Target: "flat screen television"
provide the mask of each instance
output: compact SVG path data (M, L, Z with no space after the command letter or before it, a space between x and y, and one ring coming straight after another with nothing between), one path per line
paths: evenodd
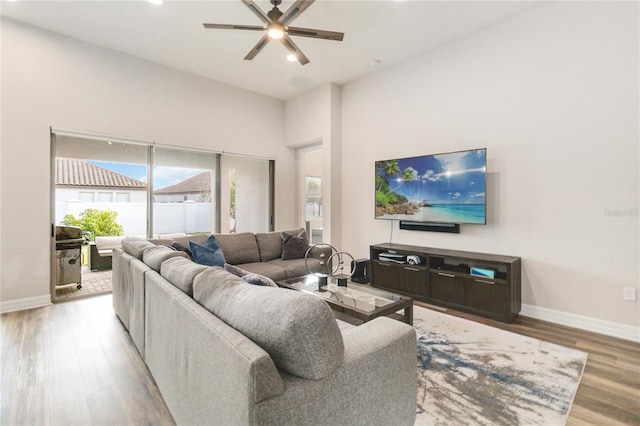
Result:
M379 161L375 162L375 218L427 223L470 224L486 224L486 148L463 151Z

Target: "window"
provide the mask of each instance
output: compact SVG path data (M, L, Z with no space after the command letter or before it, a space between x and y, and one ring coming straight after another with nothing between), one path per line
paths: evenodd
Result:
M95 193L93 192L86 192L82 191L80 192L79 193L79 199L84 202L94 202L95 200Z
M113 202L113 193L109 192L99 192L98 195L98 201L101 202Z
M273 229L273 180L275 164L274 160L222 154L212 152L155 145L115 138L109 141L101 135L74 135L62 131L60 135L53 132L55 163L55 222L60 223L67 214L79 214L78 208L112 209L118 213L117 223L122 226L125 235L152 235L178 233L190 234L218 232L265 232ZM67 170L79 164L87 171L86 182L99 171L105 176L119 176L121 186L109 187L112 180L103 179L92 191L68 188L78 184L64 179ZM66 201L79 199L85 203L114 203L110 206L78 205ZM232 179L229 173L230 169L235 170Z
M305 182L306 184L306 218L318 218L322 217L322 179L319 177L306 176Z
M123 202L127 203L130 202L130 193L121 192L117 192L119 193L116 193L116 202Z

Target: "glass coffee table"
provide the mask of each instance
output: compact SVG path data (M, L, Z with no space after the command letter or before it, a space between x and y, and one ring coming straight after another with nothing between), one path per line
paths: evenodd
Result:
M329 304L331 308L361 321L366 322L380 316L392 316L396 312L403 309L404 315L400 317L408 324L413 325L413 298L354 283L349 281L347 287L340 287L336 285L337 280L331 277L328 278L328 284L319 289L318 284L318 277L311 275L275 282L278 286L311 294L322 298Z

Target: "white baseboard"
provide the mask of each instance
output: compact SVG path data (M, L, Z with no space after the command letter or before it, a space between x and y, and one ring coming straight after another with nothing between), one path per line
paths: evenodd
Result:
M27 298L7 301L0 303L0 313L3 314L5 313L23 310L37 308L50 305L52 304L50 295L45 295L41 296Z
M636 342L640 342L640 327L623 324L565 312L536 306L532 305L522 304L522 308L520 315L576 328Z

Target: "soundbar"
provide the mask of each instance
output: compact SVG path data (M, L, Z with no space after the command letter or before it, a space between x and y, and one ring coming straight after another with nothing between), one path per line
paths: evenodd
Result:
M415 222L405 221L399 221L399 229L422 231L438 232L455 233L460 233L460 224L436 223Z

